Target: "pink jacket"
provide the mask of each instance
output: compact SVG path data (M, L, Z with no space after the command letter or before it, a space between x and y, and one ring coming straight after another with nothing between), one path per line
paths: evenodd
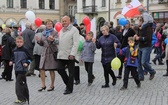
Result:
M156 36L158 40L156 44L155 43L155 47L157 47L161 46L161 35L158 31L156 35Z

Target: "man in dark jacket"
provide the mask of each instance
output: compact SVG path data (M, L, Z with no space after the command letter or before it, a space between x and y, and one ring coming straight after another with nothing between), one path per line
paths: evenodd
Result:
M24 47L28 49L29 53L30 53L32 58L33 58L32 62L30 64L30 68L27 74L27 76L36 75L34 73L35 61L33 55L33 50L34 44L33 46L32 40L34 39L35 33L35 32L31 30L31 24L32 23L28 22L26 24L26 29L22 32L22 36L24 40L25 44L24 42Z

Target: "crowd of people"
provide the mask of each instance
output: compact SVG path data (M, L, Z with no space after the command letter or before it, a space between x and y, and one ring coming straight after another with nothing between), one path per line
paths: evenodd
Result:
M50 87L48 87L47 91L53 91L55 87L54 88L55 78L55 71L57 71L60 75L65 85L64 95L71 94L73 91L73 85L80 85L80 66L84 64L88 77L88 86L91 86L94 81L96 77L93 73L94 68L93 68L95 52L96 48L101 49L102 53L101 57L101 61L104 72L104 76L105 82L101 87L106 88L110 87L109 82L109 73L112 78L113 82L112 83L113 87L117 82L117 78L120 79L123 77L123 85L120 90L125 90L128 86L128 80L130 71L131 71L131 75L134 79L139 89L141 86L141 81L144 81L144 75L150 74L149 80L152 80L155 76L156 72L149 63L152 61L156 66L158 60L158 65L164 65L163 60L165 57L167 66L166 73L162 76L168 76L168 24L155 23L152 18L143 8L139 8L139 12L143 15L139 19L139 24L132 26L128 19L127 24L123 27L119 25L115 27L113 26L113 22L106 22L101 28L99 33L97 33L97 37L95 39L92 31L86 33L85 26L82 22L78 27L78 24L71 24L70 18L67 16L62 17L62 25L63 27L59 33L53 28L54 25L52 20L48 19L44 22L44 25L37 27L29 22L26 23L26 28L21 34L16 32L14 30L7 27L2 30L0 34L1 41L0 52L1 61L4 66L4 70L1 75L3 80L4 79L7 81L13 81L12 76L12 71L14 66L16 81L16 93L18 100L14 103L25 103L27 100L29 103L29 92L26 79L26 76L35 76L34 70L39 70L39 76L41 79L41 85L39 89L36 89L40 92L46 89L46 85L45 80L46 76L45 72L49 71L51 80ZM121 67L119 69L118 75L117 77L111 68L111 62L116 56L120 59L121 63ZM150 55L153 49L156 55L154 59L150 60L150 59ZM123 69L125 74L122 76Z

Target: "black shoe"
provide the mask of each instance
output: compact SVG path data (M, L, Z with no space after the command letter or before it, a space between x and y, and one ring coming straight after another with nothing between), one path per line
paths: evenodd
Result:
M115 86L116 85L116 81L118 80L113 80L113 81L112 85Z
M144 78L141 78L138 80L143 81L144 81Z
M168 73L167 73L162 76L168 76Z
M141 83L140 82L137 86L137 88L140 88L141 87Z
M104 84L106 85L102 85L102 88L108 88L109 86L109 84Z
M64 94L63 92L64 95L71 94L72 92L73 91L65 90Z
M164 65L164 63L160 62L159 61L159 65Z
M155 74L155 73L151 74L150 75L149 80L152 80L154 78Z
M29 73L33 76L35 76L37 75L33 73Z
M74 84L76 85L80 84L80 80L76 80Z
M51 87L46 91L53 91L54 90L54 86L52 87Z
M27 73L26 76L31 76L31 74L29 73Z
M14 79L6 79L6 81L14 81Z
M156 60L153 59L152 61L156 66Z
M121 79L122 77L123 76L119 75L115 78Z
M126 90L127 88L123 86L123 87L120 88L120 90Z
M41 87L38 91L42 91L46 89L46 85L45 87Z
M148 73L149 72L144 72L144 75L147 75Z

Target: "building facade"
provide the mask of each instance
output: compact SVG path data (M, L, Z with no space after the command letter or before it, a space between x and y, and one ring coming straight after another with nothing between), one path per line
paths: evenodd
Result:
M59 21L60 21L60 5L63 0L0 0L1 4L0 5L0 25L5 24L10 27L13 22L15 27L16 25L16 27L20 25L22 21L25 21L25 13L29 10L33 11L34 12L36 17L40 17L43 21L47 19L50 19L54 21L54 22Z
M115 27L118 23L118 19L125 17L121 14L123 7L124 7L132 1L133 0L77 0L77 13L75 18L78 20L78 23L82 22L82 20L86 15L90 17L91 20L94 16L96 18L97 22L97 29L101 29L100 28L106 20L107 21L113 21ZM149 13L153 16L156 22L162 22L160 23L167 22L168 22L167 18L168 16L168 7L167 0L149 0L149 5L148 4L149 9ZM139 0L143 6L147 8L147 2L148 0ZM129 20L133 23L137 24L138 20L138 18L134 17L136 18L130 18Z

